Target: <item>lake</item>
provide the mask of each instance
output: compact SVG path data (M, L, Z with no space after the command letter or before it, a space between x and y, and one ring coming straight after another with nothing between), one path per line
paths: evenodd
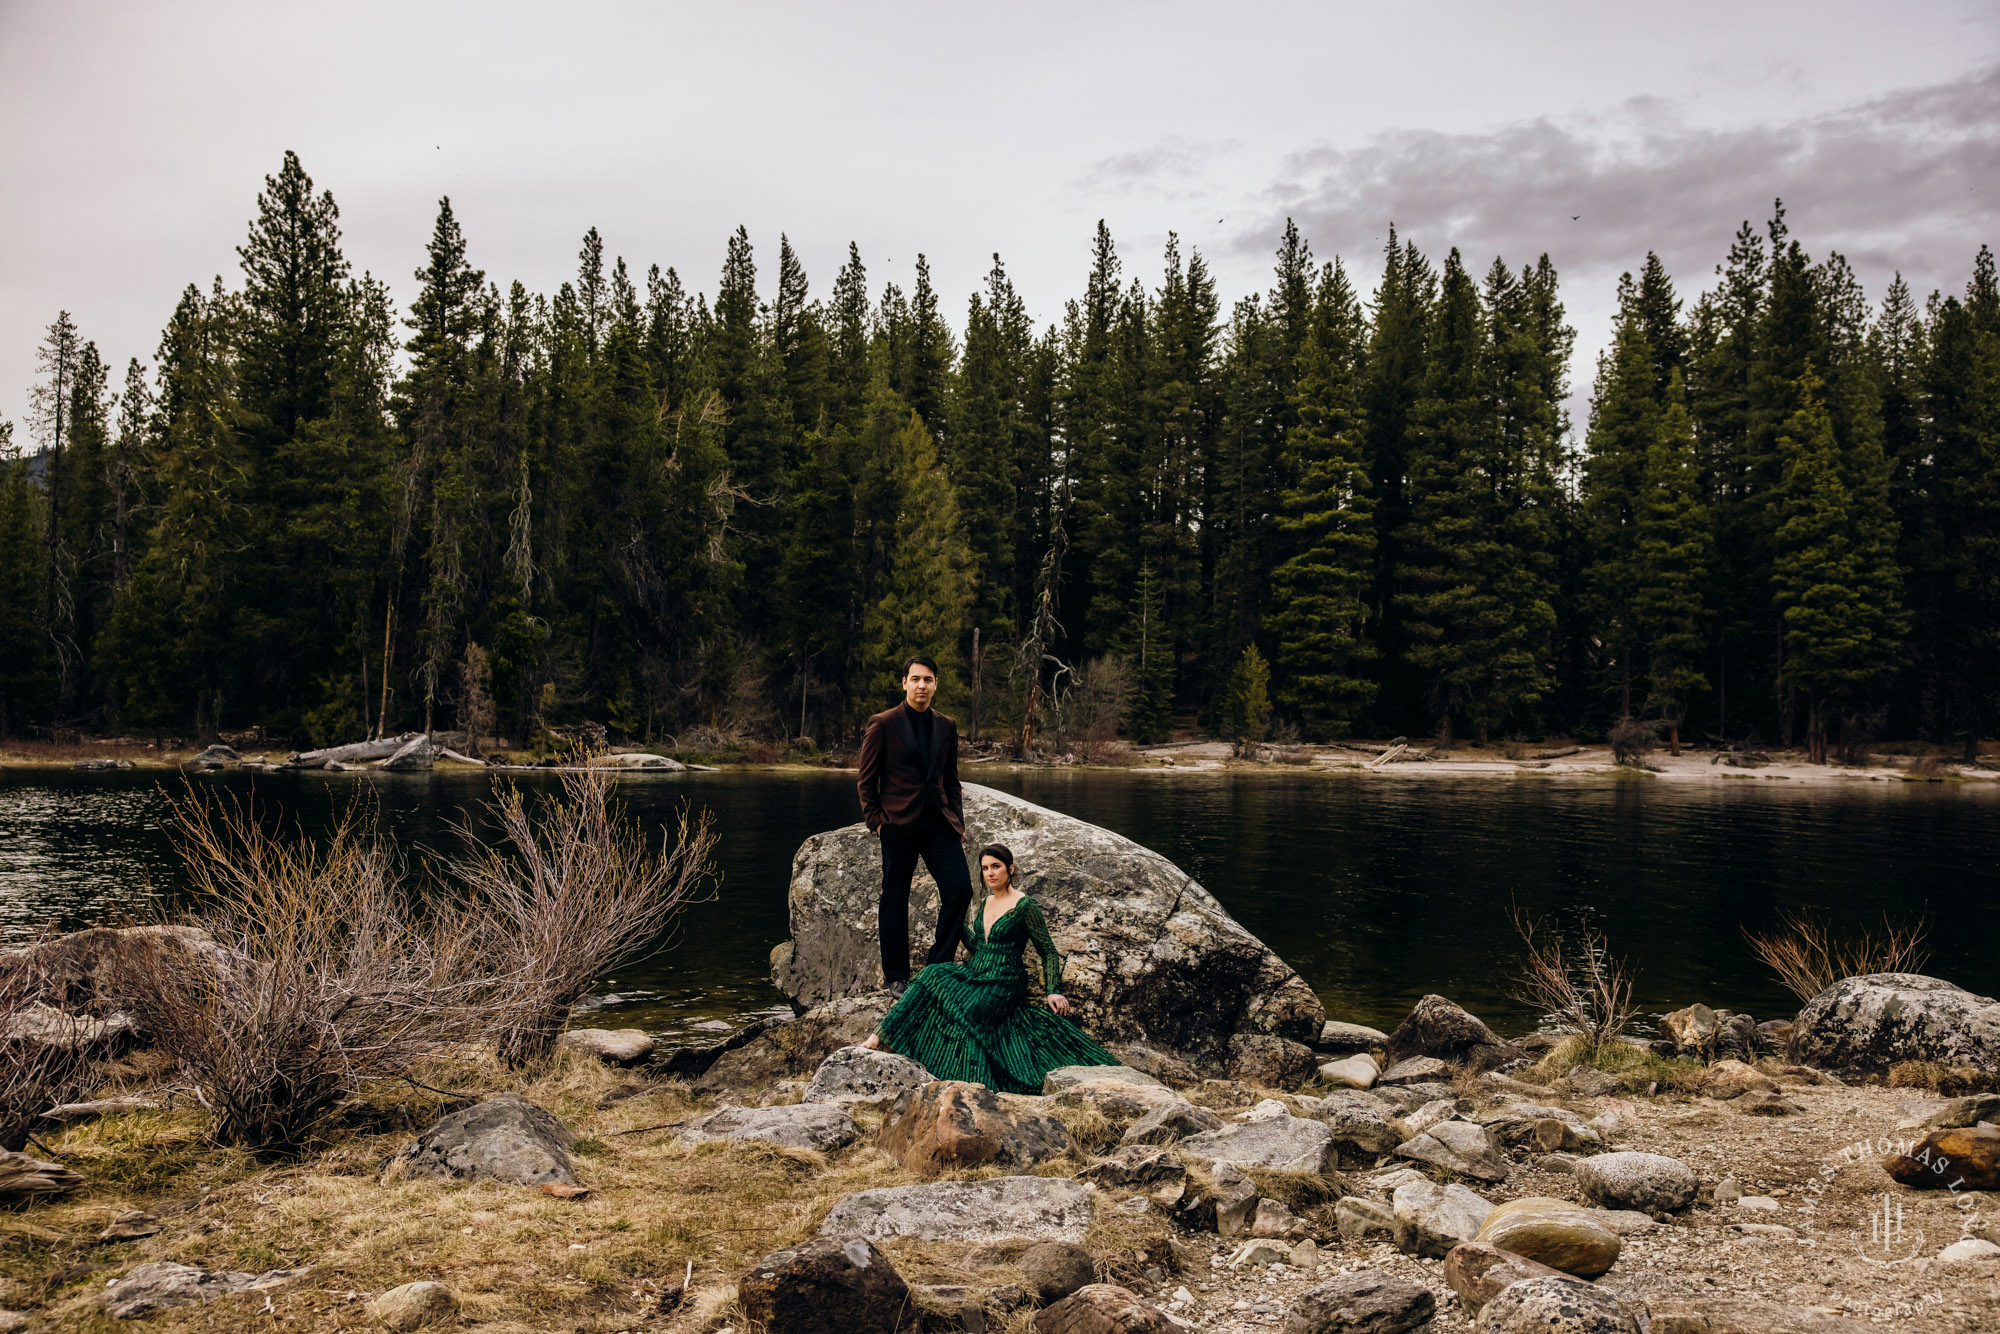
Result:
M1753 780L1711 782L1383 777L1340 774L981 769L974 776L994 787L1123 833L1175 860L1315 987L1331 1017L1390 1027L1427 991L1449 996L1509 1033L1531 1028L1535 1015L1511 996L1521 946L1509 919L1512 906L1566 924L1593 922L1638 969L1637 1001L1650 1012L1701 1001L1766 1017L1788 1016L1798 1005L1751 954L1742 931L1770 927L1784 909L1821 914L1848 928L1928 917L1931 972L1989 996L2000 991L2000 800L1989 786L1883 783L1803 787ZM629 778L620 793L639 818L657 827L686 802L714 813L722 882L717 900L689 909L676 947L604 980L604 990L627 998L594 1022L662 1029L780 1003L768 980L768 953L787 933L786 890L791 856L805 836L858 818L851 773L731 771ZM63 929L149 916L182 885L160 818L178 775L0 770L0 939L17 940L51 922ZM316 829L359 791L377 800L383 828L408 850L451 848L450 821L476 811L492 789L485 773L414 775L232 774L195 780L240 790Z

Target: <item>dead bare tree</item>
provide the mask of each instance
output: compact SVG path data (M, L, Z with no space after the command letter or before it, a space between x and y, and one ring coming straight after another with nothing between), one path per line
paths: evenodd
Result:
M1838 939L1829 923L1790 911L1781 915L1782 930L1761 934L1744 931L1753 951L1801 1001L1809 1001L1843 978L1879 973L1920 971L1930 956L1924 944L1929 923L1897 924L1884 917L1881 933L1864 929L1858 936Z
M1559 931L1515 908L1510 915L1525 949L1514 999L1535 1008L1558 1031L1579 1037L1591 1053L1615 1041L1630 1024L1635 1013L1632 998L1633 974L1627 962L1611 957L1605 937L1593 927L1582 926L1575 946L1566 945Z
M426 915L406 887L395 850L371 834L363 807L350 805L323 840L266 829L252 802L190 791L173 804L169 828L196 892L195 920L224 950L197 953L167 932L141 942L126 962L120 989L135 997L154 1042L180 1062L212 1116L210 1134L218 1142L260 1150L293 1149L308 1143L339 1104L370 1079L407 1077L416 1062L453 1053L482 1031L494 989L475 954L478 943L457 914Z
M517 788L506 789L490 806L500 837L489 844L467 823L457 827L471 851L444 864L445 874L461 897L458 918L467 923L504 992L489 1035L501 1060L516 1068L548 1057L574 1006L603 975L622 964L672 946L680 911L715 894L711 855L715 834L708 813L692 818L684 805L675 827L654 844L611 798L617 778L602 770L564 772L560 792L531 803Z

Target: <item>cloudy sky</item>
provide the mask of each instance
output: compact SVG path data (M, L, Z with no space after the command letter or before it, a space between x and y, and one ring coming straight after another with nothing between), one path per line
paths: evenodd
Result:
M41 332L65 308L116 367L151 354L180 288L234 267L258 187L289 147L340 203L347 255L409 301L439 195L450 194L478 267L547 291L573 272L580 234L594 224L639 273L655 261L711 292L729 231L746 224L769 273L783 231L823 294L853 239L876 282L908 282L916 253L926 252L954 323L997 250L1041 321L1081 289L1093 223L1107 219L1130 275L1152 282L1169 230L1210 259L1227 300L1266 286L1271 250L1290 215L1322 257L1340 254L1371 285L1388 223L1437 256L1456 244L1475 267L1551 254L1582 337L1577 378L1586 384L1618 274L1658 249L1688 294L1706 285L1740 220L1765 220L1777 195L1809 250L1846 252L1876 297L1897 268L1920 290L1962 287L1979 244L2000 241L2000 7L1987 0L1777 3L1252 4L1102 3L588 4L274 3L0 0L0 378L0 417L23 418Z

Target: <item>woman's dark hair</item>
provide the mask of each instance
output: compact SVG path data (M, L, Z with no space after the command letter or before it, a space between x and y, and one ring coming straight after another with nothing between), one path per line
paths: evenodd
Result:
M1011 880L1015 865L1014 856L1009 848L1001 844L993 843L984 846L979 850L978 857L981 861L985 858L990 856L998 860L1008 868Z

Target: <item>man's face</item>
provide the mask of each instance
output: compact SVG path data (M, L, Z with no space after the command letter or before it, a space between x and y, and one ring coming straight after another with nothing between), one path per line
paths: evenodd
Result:
M911 664L903 680L906 700L911 708L922 711L929 707L937 686L937 677L931 669L921 664Z

